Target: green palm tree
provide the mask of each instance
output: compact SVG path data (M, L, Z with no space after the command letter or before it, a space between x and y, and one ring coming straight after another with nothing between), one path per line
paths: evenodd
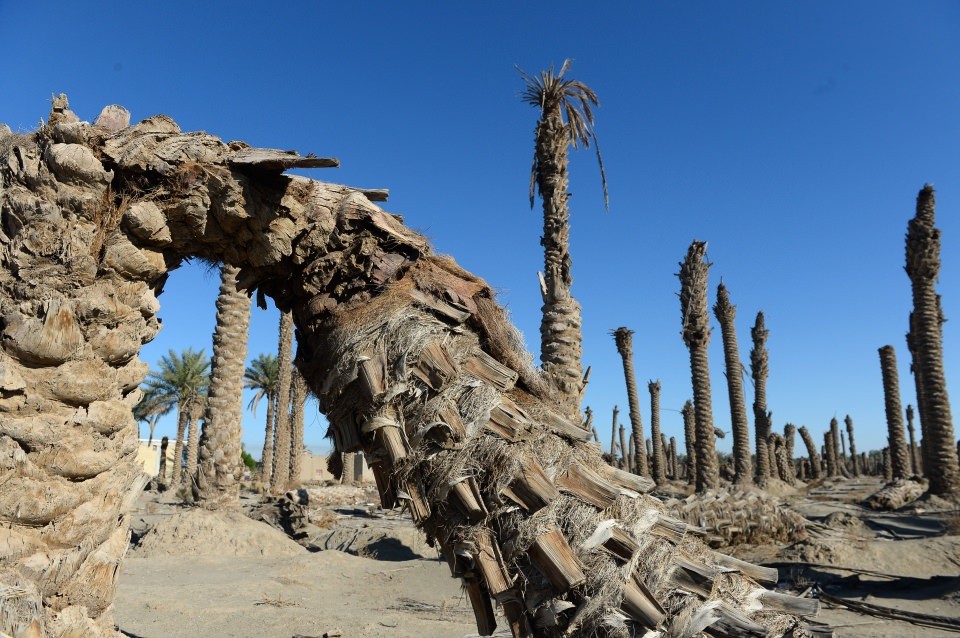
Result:
M248 404L248 408L252 410L255 417L257 407L262 399L267 399L267 408L265 438L261 462L263 479L269 481L272 472L273 454L273 425L279 381L279 367L276 355L270 354L260 354L246 369L244 373L244 387L255 390L255 394Z
M152 396L176 406L178 414L178 425L175 446L172 482L174 489L179 487L181 480L181 462L183 451L183 434L189 428L190 434L188 445L190 449L198 449L197 442L196 425L205 403L205 395L209 380L210 360L203 349L196 351L189 347L179 354L172 349L158 361L158 371L150 372L145 382L144 391L146 396ZM191 467L189 449L187 468L189 477ZM196 455L193 454L193 470L196 466Z
M167 396L150 391L144 391L140 400L134 408L133 413L137 421L147 423L149 430L149 434L148 445L151 444L155 429L159 419L169 413L175 405L176 401Z
M541 196L543 208L543 235L541 239L545 255L541 333L541 359L544 372L556 390L562 407L577 422L581 421L578 414L582 384L582 339L580 306L571 295L572 277L572 262L569 252L568 148L589 147L593 140L600 166L605 203L609 207L606 178L594 131L593 107L600 105L596 94L582 82L565 78L572 61L566 59L557 73L552 66L534 77L518 68L525 85L521 100L541 110L535 132L535 150L530 177L530 204L533 208L535 187Z

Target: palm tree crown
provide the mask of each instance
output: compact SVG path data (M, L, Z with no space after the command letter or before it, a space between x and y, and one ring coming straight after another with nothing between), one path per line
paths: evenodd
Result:
M149 373L144 385L144 397L141 401L144 411L151 404L159 408L165 407L167 412L176 404L179 410L190 404L194 404L201 400L209 382L209 374L210 360L203 349L195 351L190 347L178 354L172 349L158 362L158 371Z
M246 369L244 375L244 387L257 392L247 405L256 417L256 409L260 401L265 397L271 402L277 391L279 382L279 368L277 356L272 354L260 354Z

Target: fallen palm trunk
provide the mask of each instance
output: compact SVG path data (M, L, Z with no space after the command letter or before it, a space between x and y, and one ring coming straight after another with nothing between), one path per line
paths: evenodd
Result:
M865 503L870 509L892 511L911 503L920 497L923 493L925 488L924 484L918 481L909 479L899 479L887 484L879 490L865 499Z
M513 635L628 636L659 628L676 635L789 635L802 624L794 613L814 613L814 607L770 595L745 574L754 570L718 556L687 535L690 527L665 515L661 503L647 494L652 482L607 466L583 427L564 418L560 403L534 369L488 285L443 257L434 256L426 240L371 203L369 192L280 174L286 168L336 165L330 160L224 143L206 134L182 134L169 118L159 116L117 131L95 130L62 114L35 136L4 143L3 171L4 257L13 267L0 274L0 301L4 315L3 389L24 401L5 401L0 440L0 516L10 523L0 559L1 631L15 635L110 635L112 588L126 542L126 515L142 484L135 463L136 426L129 413L145 370L135 355L155 332L156 291L170 268L189 255L241 265L243 276L294 314L300 340L300 367L328 417L337 453L363 451L372 468L384 507L406 506L430 543L440 546L454 576L462 578L483 635L495 630L491 599L502 607ZM77 370L90 366L94 356L118 381L106 389L87 378L81 420L76 422L76 398L55 403L38 395L52 385L36 382L42 374L77 395ZM65 432L103 432L105 414L114 414L116 439L91 438L105 454L92 455ZM43 551L69 557L39 574L36 554ZM69 463L79 477L98 476L77 486L62 477ZM30 337L49 328L59 336L54 341ZM110 400L113 413L96 412L94 402ZM115 302L91 306L92 291ZM25 454L35 447L39 435L50 452Z

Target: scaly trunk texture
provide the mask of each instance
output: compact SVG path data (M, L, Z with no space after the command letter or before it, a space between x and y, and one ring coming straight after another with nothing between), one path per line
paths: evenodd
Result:
M267 409L264 445L261 460L261 480L265 486L269 487L271 477L273 472L274 450L274 430L276 407L276 394L269 394L267 397Z
M924 417L926 407L923 390L923 380L918 368L919 362L919 353L917 349L917 345L916 332L917 328L915 311L909 314L909 330L906 335L906 341L911 357L910 371L914 378L917 406L917 414L919 418L921 433L921 441L924 433L924 423L928 421ZM925 455L927 450L921 445L918 450L922 466L925 468L928 461Z
M896 479L907 478L910 474L909 455L904 432L895 349L890 344L878 349L880 360L888 430L888 438L890 454L892 478Z
M199 420L204 408L204 399L196 398L190 400L187 404L188 420L187 457L182 482L190 495L196 480L196 475L199 463Z
M128 516L146 478L136 462L136 424L132 414L147 367L135 359L141 345L156 333L154 288L181 259L191 255L242 266L241 278L292 310L307 358L302 370L330 423L336 453L362 450L371 461L384 507L403 502L431 543L439 546L473 603L481 633L489 635L496 625L490 598L499 602L513 635L617 636L665 628L689 636L708 629L723 634L794 635L800 619L774 611L785 607L814 614L817 605L764 592L744 571L771 580L769 572L720 556L697 541L687 526L664 515L662 503L647 495L653 481L609 468L577 422L559 413L554 395L520 349L521 341L486 283L433 252L426 240L369 202L373 193L281 174L287 168L333 165L332 160L231 144L204 134L182 135L173 120L159 116L109 134L55 118L38 133L15 140L1 159L2 259L12 267L0 270L3 418L0 422L0 517L4 522L0 547L0 632L16 636L113 636L112 590L128 540Z
M676 438L672 435L669 440L670 462L670 477L672 480L676 480L680 478L677 458L677 451Z
M693 241L684 260L680 265L679 277L681 284L682 337L689 350L696 422L696 453L697 475L696 491L701 492L719 488L719 466L716 449L712 412L712 403L707 348L710 336L707 294L707 277L710 264L705 259L707 244L703 242Z
M754 402L753 407L755 426L757 470L757 483L761 486L765 485L766 479L770 476L772 468L767 442L771 429L771 424L768 419L766 400L766 382L768 374L768 353L765 345L769 332L765 327L765 319L762 311L757 314L755 323L751 330L753 346L750 353L751 367L751 372L754 383Z
M838 420L835 417L831 419L830 426L830 433L831 453L834 465L834 470L837 475L843 475L842 457L840 451L840 433Z
M681 412L683 418L685 438L686 461L687 467L687 481L689 485L696 485L697 472L696 457L696 421L695 412L692 401L687 400L683 406Z
M625 428L622 424L619 427L619 440L620 454L619 467L623 470L630 471L630 458L632 455L632 447L628 446L626 441Z
M274 459L270 481L270 490L276 494L286 489L286 485L289 479L290 437L290 418L289 409L292 367L293 318L291 310L281 310L279 329L278 358L278 367L279 371L276 414Z
M838 465L838 459L835 453L835 448L833 440L833 431L831 429L824 431L824 441L823 452L827 467L827 477L837 477L841 475Z
M631 424L633 441L633 452L635 467L629 468L635 473L642 476L649 476L647 461L647 455L643 445L644 438L635 373L633 363L632 339L633 331L625 327L619 327L613 333L617 349L621 357L628 394L629 414Z
M290 399L291 404L290 419L291 442L290 447L289 484L296 486L301 483L301 474L304 446L304 411L307 394L307 385L297 366L293 366L292 373Z
M657 485L664 485L666 481L666 469L667 463L660 426L660 395L661 385L659 381L649 381L648 388L651 398L651 425L652 457L652 475Z
M847 437L849 441L851 465L852 472L854 477L858 477L861 472L860 463L856 448L854 436L854 428L852 419L849 415L845 415L845 424L847 433Z
M353 485L356 477L356 466L355 468L357 454L352 452L350 453L344 453L342 457L342 466L341 483L348 485Z
M914 410L912 405L908 404L906 408L906 419L909 438L909 444L911 467L912 475L917 477L921 476L921 469L919 463L918 452L918 448L915 435L915 428L913 423L914 415Z
M186 405L178 405L178 417L177 434L174 449L173 465L170 485L174 491L178 490L182 484L183 464L184 437L187 431L189 422L189 411Z
M911 282L915 328L911 330L915 344L914 367L921 380L923 396L920 412L921 430L926 452L924 463L930 493L944 497L960 497L960 474L943 360L942 335L942 309L935 287L939 275L941 239L939 230L935 226L935 199L933 187L928 184L920 192L917 199L916 216L909 222L906 240L906 269Z
M807 450L810 466L810 479L815 480L822 478L822 471L821 458L817 450L816 445L808 429L804 426L797 428Z
M159 466L157 481L157 485L158 491L164 491L168 485L167 478L167 452L169 443L169 439L165 436L161 440Z
M537 167L536 179L543 206L543 233L540 244L544 247L544 274L545 290L541 326L541 363L546 378L557 390L556 395L568 418L578 415L582 377L582 322L580 306L571 293L572 281L572 261L569 251L568 149L570 142L570 130L562 121L560 102L544 108L536 130L535 148Z
M889 482L893 480L893 474L890 451L888 447L884 447L882 450L882 470L885 481Z
M749 439L749 427L746 410L741 365L735 325L736 306L731 303L726 287L720 282L717 292L717 300L713 308L714 313L720 325L725 358L725 367L733 433L733 444L735 483L742 486L750 486L753 482L753 473Z
M797 468L795 462L795 450L796 426L791 423L786 423L784 429L784 436L783 434L784 447L790 475L795 479L797 478Z
M242 475L241 448L243 404L243 379L249 336L251 300L247 292L238 286L239 267L224 264L221 268L221 282L217 303L216 324L213 340L213 353L200 452L199 470L194 488L194 499L202 506L209 509L239 506L239 485Z
M618 446L617 442L618 428L618 421L619 409L616 404L613 408L612 427L610 445L610 450L611 464L617 466L618 455L617 450Z

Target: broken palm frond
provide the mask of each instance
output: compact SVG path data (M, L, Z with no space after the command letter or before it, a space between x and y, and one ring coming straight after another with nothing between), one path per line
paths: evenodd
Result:
M820 600L832 605L844 607L853 611L877 617L906 622L917 625L936 628L954 632L960 633L960 619L953 617L943 616L913 612L833 596L821 591L819 595Z
M265 595L260 599L254 602L255 605L266 605L280 608L289 607L298 607L303 606L298 602L284 599L279 595L275 598L270 598Z

